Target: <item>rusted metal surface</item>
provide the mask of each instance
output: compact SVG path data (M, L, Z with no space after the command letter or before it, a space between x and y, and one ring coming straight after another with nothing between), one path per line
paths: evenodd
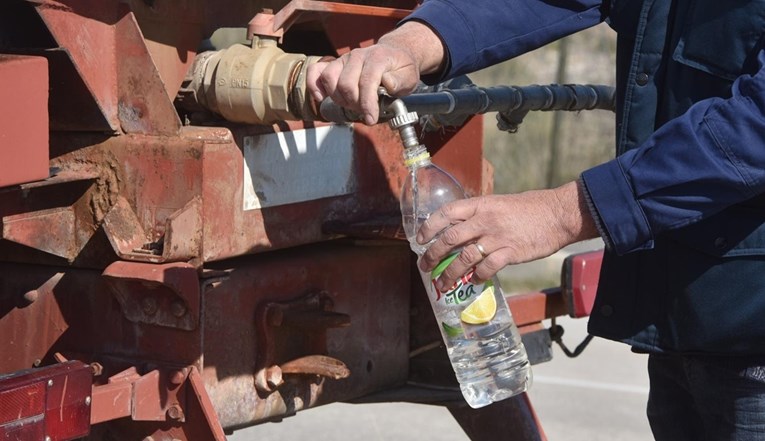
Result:
M203 375L211 400L224 427L247 425L271 417L285 415L319 404L359 397L371 392L402 384L406 381L408 366L409 304L409 278L410 252L404 242L386 241L385 245L372 243L339 243L310 246L239 260L226 279L213 283L205 289L205 342L237 342L236 351L226 344L206 345ZM325 292L332 301L332 311L350 316L350 324L346 327L327 329L324 322L311 329L283 325L275 328L264 323L259 312L276 303L285 305L302 298L309 292ZM316 362L322 358L302 358L313 355L324 355L342 362L351 374L346 378L332 380L319 375L344 376L344 369L338 364L330 368ZM279 382L276 372L263 372L268 387L259 392L254 385L253 375L260 370L279 365L284 383ZM234 395L242 398L236 403L229 399Z
M133 401L132 393L133 389L133 383L129 380L134 380L140 377L133 369L134 378L126 378L123 376L117 376L110 378L108 383L103 385L97 385L93 387L92 398L93 402L90 420L91 424L97 424L112 420L131 416Z
M332 16L347 16L343 19L370 20L380 21L385 20L389 26L409 14L411 10L343 3L308 0L292 0L275 14L264 12L258 14L250 22L248 26L248 39L255 35L262 35L280 37L294 24L300 21L323 21ZM355 27L362 27L359 22ZM379 32L373 35L382 35Z
M48 267L50 266L0 263L0 372L10 372L52 362L54 352L88 355L82 360L100 362L109 373L108 364L112 358L127 360L145 360L177 366L188 366L198 362L202 353L201 331L198 327L191 331L149 324L131 322L125 317L120 305L112 294L100 270ZM33 290L37 290L37 299L30 304L18 306L21 297Z
M327 353L326 340L325 336L328 330L334 328L344 328L351 325L350 315L332 311L333 303L331 295L327 292L308 294L297 299L284 302L270 302L257 312L255 323L258 330L258 370L255 374L255 386L262 392L272 392L283 384L283 374L295 374L318 375L334 379L346 378L350 373L346 365L341 361L321 354ZM310 336L312 341L303 348L306 354L293 359L284 356L283 344L293 339L302 332Z
M48 176L48 115L47 111L48 93L48 73L46 60L40 57L0 55L0 130L0 187L43 179Z
M117 113L123 131L127 133L135 133L169 135L177 134L180 129L181 123L164 83L153 61L134 16L127 6L121 3L117 5L119 12L119 18L114 27L115 51L118 57L117 70L118 106ZM176 91L171 92L174 97Z
M223 128L190 129L180 138L125 136L102 139L79 135L57 136L56 146L81 145L96 141L90 148L58 153L53 164L61 168L61 175L73 174L94 179L93 187L76 186L72 183L34 188L35 199L57 204L52 207L34 203L32 196L21 192L14 193L16 209L6 214L17 214L82 203L83 216L91 216L88 224L78 221L77 225L92 225L82 231L94 234L102 224L104 233L92 241L78 239L77 244L88 244L87 254L79 253L73 261L78 265L102 267L109 263L105 256L148 262L191 261L198 263L220 260L236 256L327 240L338 232L327 234L323 229L325 224L335 221L358 222L398 212L398 193L406 171L400 158L400 148L394 134L386 127L358 128L354 131L353 168L350 173L357 183L355 193L248 211L243 208L244 162L239 144L244 137L277 136L277 131L239 127L233 135ZM435 155L435 162L462 159L465 168L457 173L469 192L477 194L487 180L480 157L473 161L461 146L469 141L461 136L453 135L442 140L442 146ZM291 129L301 131L303 124L293 124Z
M191 366L178 370L153 370L142 375L138 373L135 367L131 367L111 377L107 384L93 386L93 412L91 416L91 424L98 424L95 437L99 439L106 437L117 437L117 439L164 439L168 437L175 439L207 441L211 440L225 441L225 437L206 392L200 375L196 367ZM125 424L129 421L141 421L141 424Z
M2 219L2 238L11 241L45 252L70 260L74 259L79 251L76 241L76 218L74 212L74 208L70 206L30 213L25 213L13 216L7 216Z
M180 129L180 122L161 77L153 61L133 15L127 6L115 0L100 1L86 0L67 0L61 1L45 0L35 4L37 11L58 44L66 49L76 71L100 109L109 128L115 132L121 129L128 133L175 134Z
M181 403L185 403L185 389L173 384L168 381L166 371L161 374L159 370L152 370L134 381L132 394L133 398L132 413L131 418L136 421L172 421L185 422L185 417Z
M116 74L117 55L114 49L115 37L113 25L117 19L116 9L113 1L74 0L62 2L46 0L35 3L36 9L51 34L60 47L65 48L74 68L101 111L110 131L118 131L120 126L117 111L118 103Z
M168 98L173 99L194 59L201 40L204 37L202 27L205 20L204 11L205 0L154 0L150 1L138 0L130 0L126 2L135 16L146 45L166 91Z
M203 377L195 367L190 370L188 378L188 385L191 389L188 393L187 408L188 418L186 426L190 435L201 441L211 440L214 441L225 441L226 438L211 401L206 390Z
M2 234L0 238L71 261L75 259L93 236L97 220L91 206L94 191L92 183L96 176L90 173L68 172L58 172L54 177L45 180L0 190L0 222L2 226ZM0 259L4 258L0 252Z
M313 338L325 335L328 330L334 328L342 328L350 326L351 320L349 315L332 311L333 302L329 292L311 293L298 299L285 302L273 302L268 304L257 313L256 324L259 331L258 339L259 345L258 366L262 366L255 372L255 386L261 393L272 393L284 383L283 374L316 375L333 379L347 378L351 373L345 364L340 360L324 355L327 351L325 338L320 338L304 350L309 354L285 361L280 343L294 339L295 333L304 332Z
M93 193L81 201L93 207L90 221L86 224L71 216L72 209L60 204L53 213L43 213L52 219L40 223L41 213L18 212L28 225L37 223L36 232L47 225L61 230L57 240L22 231L12 240L59 257L78 266L104 266L116 258L157 263L189 261L198 266L206 262L326 240L339 232L324 229L323 225L340 220L347 223L363 222L398 211L398 193L406 171L401 163L399 140L387 127L355 127L351 177L357 184L353 193L256 210L243 209L244 165L242 155L245 139L312 130L316 124L290 123L268 128L257 127L206 128L194 127L184 129L180 135L163 138L136 135L106 138L83 134L57 135L52 139L53 164L65 173L95 172L97 180ZM112 87L97 83L101 79L83 74L85 80L92 81L91 90L105 108L115 87L122 93L120 83L132 83L131 97L142 100L158 99L157 103L144 102L156 114L139 116L137 132L174 133L168 119L161 116L167 107L158 103L169 101L165 92L159 94L154 79L156 70L148 67L151 59L142 42L134 41L135 24L131 14L113 10L105 3L91 9L85 0L72 0L63 5L43 2L35 6L61 45L73 46L74 31L80 23L89 35L110 41L109 27L102 27L111 20L122 31L119 45L128 45L114 69L128 76ZM452 169L471 195L490 189L491 173L478 148L464 149L481 135L481 121L477 119L458 132L431 134L427 142L436 153L433 160L444 165L460 165ZM11 254L24 256L22 260L43 263L58 262L28 250L0 243L0 256L4 246ZM95 68L82 54L72 55L80 69ZM89 43L76 49L100 56L101 46L90 53ZM111 65L107 56L98 71L108 73ZM86 233L98 233L101 226L104 232L91 241ZM43 195L48 201L56 198L52 192ZM56 215L63 222L50 222Z
M120 304L125 317L132 322L151 324L187 330L193 330L198 326L201 302L197 272L193 266L185 263L171 263L159 265L119 261L112 264L104 270L103 275L113 294Z
M335 358L319 355L311 355L286 362L281 365L281 370L283 374L313 374L337 380L348 377L350 372L345 364Z
M281 38L290 27L301 22L318 22L338 55L345 53L356 47L364 47L370 45L381 35L395 27L396 23L410 13L416 4L404 4L405 8L374 6L345 3L308 0L292 0L276 13L260 12L249 22L247 36L258 35L269 36Z
M351 178L357 181L356 190L353 194L307 201L299 204L282 205L259 210L241 210L243 175L230 171L243 169L240 147L217 143L205 144L203 174L206 178L202 198L204 202L204 261L215 261L238 255L287 247L324 240L328 237L323 230L325 224L335 221L346 223L360 222L391 213L398 217L398 198L406 173L401 157L401 146L396 134L386 127L358 127L354 129L353 169ZM435 152L434 161L441 164L459 164L456 174L470 194L478 194L490 188L491 178L478 152L464 150L482 131L480 120L476 119L463 130L455 134L437 134L431 141ZM238 127L233 134L238 143L247 136L268 136L268 134ZM291 123L289 129L300 130L306 126L300 123Z
M566 306L559 288L552 288L552 289L535 292L530 292L509 296L507 300L515 321L518 326L522 326L537 323L550 318L566 314Z
M242 18L246 17L247 20L266 9L274 11L278 11L285 7L289 2L289 0L266 0L250 1L223 0L214 2L206 1L204 5L204 9L205 23L203 33L207 35L211 34L213 30L222 27L242 26ZM375 6L398 9L414 9L418 4L416 0L381 0L373 2ZM360 3L373 4L370 2L357 2L345 1L344 3Z

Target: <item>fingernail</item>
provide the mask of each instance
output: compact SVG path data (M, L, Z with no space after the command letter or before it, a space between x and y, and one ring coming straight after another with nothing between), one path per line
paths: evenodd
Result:
M422 244L424 243L424 237L422 233L418 233L416 236L416 239L417 243Z
M314 100L319 103L321 103L322 102L324 97L320 93L316 92L313 95Z
M372 114L366 114L364 117L364 123L371 126L372 124L373 126L376 122L376 120L370 115Z

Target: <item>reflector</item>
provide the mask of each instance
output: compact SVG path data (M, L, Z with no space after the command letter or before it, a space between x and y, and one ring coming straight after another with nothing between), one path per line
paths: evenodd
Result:
M45 383L39 381L39 383L23 386L8 390L0 391L0 426L4 426L7 423L28 418L32 416L44 414Z
M89 433L90 425L90 396L92 388L92 374L88 365L75 361L70 361L56 365L19 372L13 375L0 376L0 439L10 441L42 440L63 441L83 437Z

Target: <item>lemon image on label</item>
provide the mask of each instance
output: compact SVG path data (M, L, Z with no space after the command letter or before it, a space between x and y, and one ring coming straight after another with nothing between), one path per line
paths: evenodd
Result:
M494 293L495 289L491 282L487 282L483 291L476 299L461 312L460 319L464 322L470 324L483 324L489 322L496 315L497 305Z

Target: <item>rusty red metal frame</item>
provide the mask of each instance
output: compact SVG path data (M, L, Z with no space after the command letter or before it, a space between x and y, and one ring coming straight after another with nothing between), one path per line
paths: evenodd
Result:
M0 55L0 129L2 144L0 148L0 187L45 179L48 175L48 128L48 64L45 58L34 56Z
M294 24L302 20L307 21L319 20L327 16L351 16L365 18L372 17L399 20L407 16L411 10L323 1L309 0L292 0L276 13L263 12L256 15L249 23L247 33L250 40L254 35L280 37Z

